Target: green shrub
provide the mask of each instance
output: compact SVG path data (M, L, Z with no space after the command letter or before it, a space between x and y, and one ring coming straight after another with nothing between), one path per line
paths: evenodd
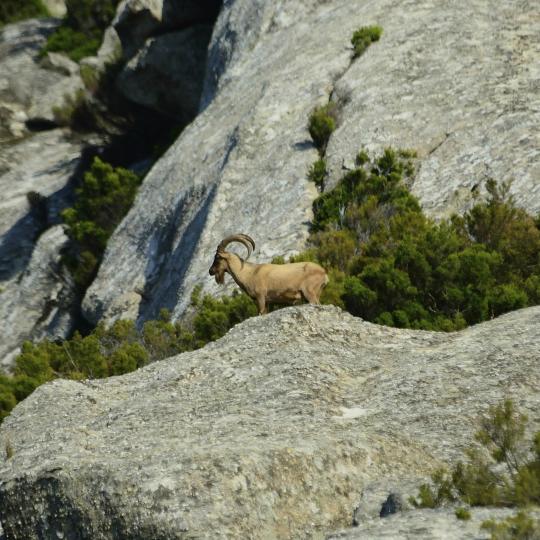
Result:
M41 52L41 56L49 52L65 52L72 61L79 62L83 57L92 56L96 54L99 48L101 43L99 34L90 36L80 31L75 30L71 27L62 25L50 36Z
M339 272L339 284L332 284L323 291L322 302L343 305L353 314L380 324L430 330L452 331L539 302L540 288L540 231L535 220L524 211L515 207L507 184L498 185L491 180L487 182L487 200L476 204L467 214L438 223L424 216L418 200L409 192L407 185L414 174L413 152L386 149L380 157L371 160L363 150L357 157L357 168L347 172L334 189L322 193L313 203L314 218L311 225L310 248L294 260L313 260L323 265L330 273ZM311 175L318 170L314 164Z
M336 128L337 118L337 105L334 103L330 103L324 106L320 106L315 108L309 117L308 128L311 137L321 156L323 156L330 137L332 133Z
M308 179L316 184L317 187L322 191L324 191L325 185L325 180L327 172L326 167L326 161L323 159L319 159L312 165L308 173Z
M48 39L43 49L42 54L49 52L64 52L73 60L77 62L85 57L95 55L99 49L104 31L114 17L118 0L66 0L67 14L62 24Z
M356 58L362 55L369 46L380 39L383 31L380 26L367 26L360 28L354 32L351 42L354 48L353 58Z
M499 522L492 520L482 522L482 529L489 531L491 533L490 540L538 540L540 537L540 521L534 519L524 512L519 512L514 516Z
M119 0L66 0L67 17L67 21L72 28L77 29L88 34L92 32L96 29L103 30L107 27L114 17Z
M458 462L450 472L443 469L434 472L431 485L425 484L421 486L417 497L409 500L415 507L433 508L448 503L461 501L471 506L512 506L525 507L533 504L540 505L540 432L536 434L530 452L524 444L526 417L516 411L512 401L506 400L500 404L489 409L488 415L481 420L479 429L474 438L481 444L481 448L472 446L466 451L467 462Z
M73 242L71 250L65 257L65 262L72 273L76 282L84 290L94 277L109 237L130 208L141 180L137 175L130 171L122 168L115 168L96 157L89 171L85 173L81 186L76 191L76 201L73 207L62 211L62 217L67 227L67 234Z
M4 25L31 18L48 17L49 13L41 0L3 0L0 4L0 28Z
M469 510L463 507L460 507L456 508L455 513L457 519L466 521L471 519L471 515Z

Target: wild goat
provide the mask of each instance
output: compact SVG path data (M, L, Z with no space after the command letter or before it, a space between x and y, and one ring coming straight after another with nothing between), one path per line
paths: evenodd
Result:
M325 270L317 264L310 262L305 262L282 264L258 264L246 262L255 248L255 243L250 237L244 234L236 234L224 238L218 245L214 260L208 274L213 275L218 284L224 284L224 275L227 271L243 291L257 302L259 314L267 313L267 303L293 303L303 298L312 304L318 304L323 287L328 283L328 278ZM231 252L225 251L225 247L232 242L238 242L244 245L248 252L246 260Z

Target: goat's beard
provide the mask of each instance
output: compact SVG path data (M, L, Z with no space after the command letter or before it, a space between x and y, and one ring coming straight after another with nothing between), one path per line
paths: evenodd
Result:
M216 283L223 285L224 283L224 276L225 272L221 271L217 271L219 272L216 272L215 277Z

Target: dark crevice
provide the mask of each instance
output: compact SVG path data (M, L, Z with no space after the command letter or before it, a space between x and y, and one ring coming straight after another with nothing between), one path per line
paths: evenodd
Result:
M28 130L32 132L38 132L49 131L58 128L58 124L54 121L49 119L41 118L34 118L26 121L25 125Z

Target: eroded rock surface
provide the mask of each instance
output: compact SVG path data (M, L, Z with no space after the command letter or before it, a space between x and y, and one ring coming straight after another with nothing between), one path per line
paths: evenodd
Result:
M70 326L68 314L58 316L64 321L61 325L51 324L50 315L57 312L57 308L68 309L68 313L74 309L74 293L70 282L61 270L59 265L60 251L67 239L59 227L44 234L51 226L60 224L60 211L67 206L71 192L69 182L79 163L82 145L69 139L64 131L58 129L36 134L0 150L0 190L3 195L0 205L0 318L3 322L0 326L0 363L7 366L12 355L24 339L43 337L45 329L49 328L53 336L67 336Z
M10 366L23 341L28 339L36 341L46 337L50 339L64 338L71 332L77 311L77 296L75 286L69 274L61 264L61 253L68 241L61 225L57 225L46 230L39 238L33 247L30 259L16 282L0 283L0 316L3 322L2 326L0 346L0 363L5 369Z
M249 233L259 245L253 259L264 262L276 255L287 255L304 248L316 188L306 180L306 173L317 157L306 126L311 109L332 99L341 105L340 123L327 149L331 185L352 163L361 146L374 151L390 146L418 150L420 171L412 188L430 215L441 216L467 208L489 175L503 181L514 177L513 192L518 203L533 213L540 210L540 159L539 54L540 25L533 0L485 6L483 1L436 2L432 0L395 2L293 0L278 2L238 0L224 4L216 24L210 46L201 113L148 175L133 208L111 240L101 269L84 302L84 311L90 322L122 316L119 299L138 297L138 302L129 302L129 312L142 320L155 317L163 305L180 317L196 284L203 283L206 291L219 291L206 274L217 243L226 235L237 232ZM353 63L350 39L355 28L376 23L384 28L383 37Z
M67 13L66 5L64 0L42 0L42 2L52 16L57 17L62 17Z
M534 214L540 212L540 23L534 2L501 3L493 10L480 0L460 3L425 0L402 3L389 11L385 18L373 18L384 26L382 41L368 50L336 83L334 98L342 105L342 124L332 136L328 151L331 187L343 173L343 167L350 167L360 146L376 152L387 146L416 149L420 158L420 170L413 187L413 193L419 196L427 213L439 217L446 217L471 206L475 190L481 191L486 179L492 177L499 181L513 180L512 192L518 204Z
M531 420L531 429L539 429L540 391L540 307L521 310L454 334L392 329L367 323L331 306L296 306L243 322L221 339L200 350L161 361L126 376L85 382L58 380L40 387L11 413L0 429L0 448L11 450L0 454L0 518L8 538L62 537L71 539L290 538L319 538L352 524L354 508L363 503L362 515L355 515L367 529L369 538L378 538L372 522L390 493L409 493L413 486L423 483L436 466L462 458L462 451L472 442L478 416L503 398L511 398ZM430 526L425 515L418 517L427 531L441 529L438 516ZM397 524L409 518L396 516L384 518L381 531L395 518Z

